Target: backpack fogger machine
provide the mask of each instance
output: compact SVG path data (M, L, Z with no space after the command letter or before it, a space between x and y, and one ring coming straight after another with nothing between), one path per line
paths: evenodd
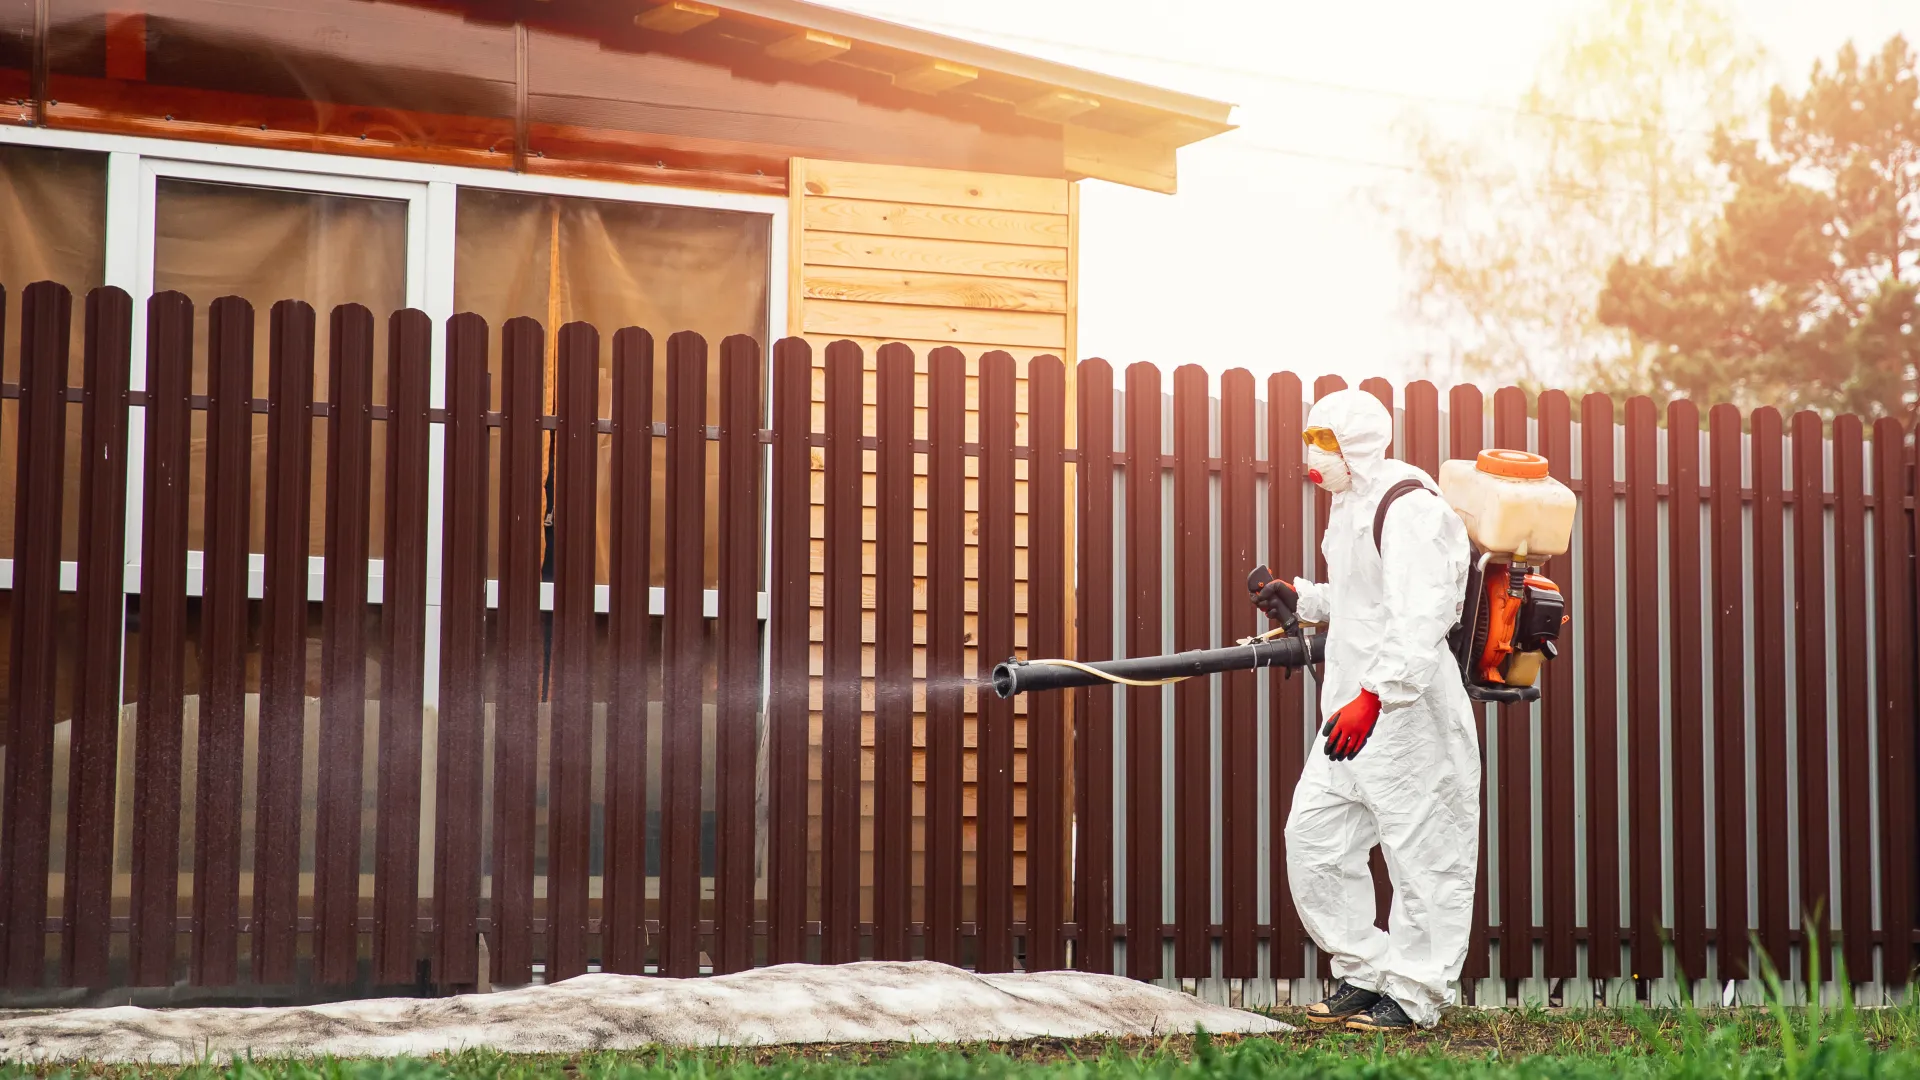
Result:
M1539 570L1547 560L1570 549L1576 501L1571 489L1550 476L1547 459L1523 451L1489 450L1474 459L1443 462L1438 480L1441 495L1464 522L1472 547L1461 618L1447 639L1470 698L1485 703L1531 702L1539 697L1538 678L1544 663L1557 656L1559 631L1569 618L1561 591ZM1289 617L1273 630L1225 648L1088 663L1063 659L1009 660L993 668L992 684L999 697L1108 683L1133 686L1163 685L1220 672L1275 667L1291 670L1322 662L1326 638ZM1404 481L1383 494L1374 517L1373 536L1378 551L1390 507L1400 498L1430 496L1432 491L1419 481ZM1272 577L1263 565L1249 576L1249 590L1254 593Z

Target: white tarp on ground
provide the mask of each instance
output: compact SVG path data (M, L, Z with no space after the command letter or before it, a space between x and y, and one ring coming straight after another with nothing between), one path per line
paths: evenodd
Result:
M180 1063L250 1054L256 1059L331 1055L339 1057L417 1056L482 1047L508 1052L569 1054L651 1046L758 1046L817 1043L977 1043L1031 1039L1190 1034L1198 1027L1217 1034L1289 1031L1287 1025L1260 1015L1207 1004L1191 996L1117 977L1071 972L982 976L934 963L864 963L833 967L790 965L695 981L592 974L549 986L441 999L377 999L308 1007L155 1010L127 1007L30 1014L0 1019L0 1059L15 1061L84 1060L121 1063Z

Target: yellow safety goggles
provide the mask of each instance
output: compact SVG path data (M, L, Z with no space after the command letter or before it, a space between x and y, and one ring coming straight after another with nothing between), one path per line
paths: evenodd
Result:
M1331 429L1324 427L1308 427L1302 431L1303 443L1309 447L1314 447L1328 453L1339 454L1340 448L1337 439Z

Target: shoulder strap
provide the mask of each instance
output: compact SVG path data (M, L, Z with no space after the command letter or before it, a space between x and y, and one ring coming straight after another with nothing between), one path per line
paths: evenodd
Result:
M1381 552L1382 536L1388 510L1395 501L1405 494L1426 489L1426 485L1417 479L1409 478L1396 483L1387 490L1377 505L1373 521L1373 538L1377 555Z

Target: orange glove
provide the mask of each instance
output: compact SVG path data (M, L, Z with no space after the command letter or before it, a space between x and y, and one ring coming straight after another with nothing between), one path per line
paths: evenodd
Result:
M1321 734L1327 737L1324 751L1330 759L1337 761L1349 760L1355 757L1368 740L1380 714L1381 705L1377 696L1370 691L1362 690L1357 698L1341 708L1326 722Z

